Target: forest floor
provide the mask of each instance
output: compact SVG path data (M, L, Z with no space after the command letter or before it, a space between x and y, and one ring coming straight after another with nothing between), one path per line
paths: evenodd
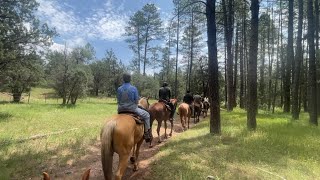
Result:
M80 161L75 162L71 162L68 166L64 167L54 167L50 168L52 172L59 172L54 175L54 179L79 179L85 170L89 168L91 169L90 178L92 180L100 180L104 179L103 174L101 162L101 154L100 150L101 144L99 141L89 147L86 155L82 157ZM140 148L139 163L139 171L133 171L133 165L128 160L128 167L124 174L123 179L150 179L151 170L150 165L156 161L155 154L159 152L160 148L164 145L169 141L171 137L164 139L164 127L161 127L160 131L161 139L164 140L160 143L158 143L158 138L156 133L156 129L154 126L153 130L153 134L155 138L153 140L153 147L149 149L149 144L144 142ZM179 119L174 120L173 137L178 135L183 132ZM117 171L118 163L118 155L114 152L113 163L113 172ZM195 125L192 120L190 123L190 128ZM170 126L168 126L168 130L170 130ZM168 133L171 131L167 131L167 135Z

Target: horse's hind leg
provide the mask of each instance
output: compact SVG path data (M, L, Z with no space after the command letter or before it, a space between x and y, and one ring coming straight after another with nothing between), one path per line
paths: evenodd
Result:
M161 121L158 121L157 131L158 137L158 143L161 143L160 131L161 125Z
M123 154L119 154L119 164L118 169L115 176L115 180L121 180L124 173L126 169L128 164L128 160L130 152L129 153Z
M143 137L137 144L136 146L135 153L135 161L133 171L137 171L138 169L138 164L139 150L141 145L143 141Z
M171 130L169 136L172 136L173 126L173 120L170 120L171 128Z
M168 138L167 135L166 131L167 129L167 121L165 119L164 123L165 129L165 134L164 138L167 139Z
M130 160L132 164L135 163L135 162L137 158L135 155L136 147L136 145L134 145L132 151L132 157L131 155Z

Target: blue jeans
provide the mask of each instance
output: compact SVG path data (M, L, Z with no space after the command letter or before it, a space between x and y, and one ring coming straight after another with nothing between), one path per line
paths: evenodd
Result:
M146 111L140 108L136 108L135 111L135 113L139 115L141 117L145 124L145 130L144 128L145 133L149 128L150 130L150 116L149 112Z

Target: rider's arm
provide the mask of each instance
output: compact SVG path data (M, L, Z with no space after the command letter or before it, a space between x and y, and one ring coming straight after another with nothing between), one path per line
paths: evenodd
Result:
M136 104L138 104L139 98L138 90L137 90L135 86L133 89L134 100Z
M171 98L171 91L172 90L168 89L168 94L170 100Z
M120 97L121 91L119 87L117 90L117 103L121 102L120 101Z

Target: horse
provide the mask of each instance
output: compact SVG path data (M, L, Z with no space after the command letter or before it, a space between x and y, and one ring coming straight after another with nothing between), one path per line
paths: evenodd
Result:
M92 169L87 169L82 176L81 180L82 179L83 180L89 180L90 174L90 170ZM50 180L51 179L48 173L44 172L43 173L43 180Z
M193 110L194 108L194 123L195 123L199 122L199 118L201 114L202 101L202 97L199 95L194 95Z
M190 118L191 118L192 113L190 108L188 104L187 103L183 103L179 105L178 110L178 115L179 113L181 123L184 130L186 130L186 128L185 124L187 123L187 128L189 129Z
M208 110L210 106L210 103L206 100L204 100L202 107L203 118L205 118L207 115Z
M194 110L194 122L195 124L199 122L200 120L201 111L202 103L198 103L194 102L193 104Z
M167 107L164 102L160 102L160 101L153 104L149 107L150 117L150 125L152 128L153 121L156 120L158 121L157 131L158 137L159 138L158 143L161 143L161 139L159 134L160 132L160 128L163 120L164 122L165 130L165 134L164 138L167 139L167 132L166 134L167 126L167 120L171 119L170 118L170 111ZM176 110L177 100L178 99L170 99L170 101L174 106L173 112L174 111ZM172 136L173 125L173 121L170 121L171 125L171 130L169 136ZM152 142L151 140L149 147L152 147Z
M111 180L113 175L112 171L113 157L113 153L116 152L119 156L119 163L118 168L115 175L115 180L121 180L122 177L127 167L130 154L132 149L132 156L130 160L134 165L133 171L138 171L138 164L139 150L142 143L144 139L143 137L144 131L144 124L137 124L133 116L129 114L117 114L110 119L102 128L100 136L101 140L101 157L103 169L104 176L106 180ZM149 108L148 98L140 98L138 105L142 107L142 108L147 109Z

